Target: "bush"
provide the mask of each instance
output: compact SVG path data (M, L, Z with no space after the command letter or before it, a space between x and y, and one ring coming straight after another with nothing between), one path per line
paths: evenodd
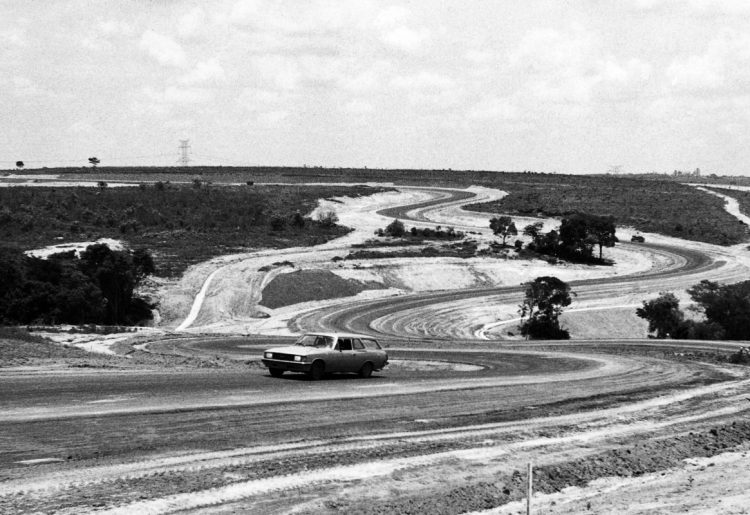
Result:
M284 217L277 214L271 217L270 222L271 229L274 231L282 231L286 225L286 221Z
M302 214L298 211L292 216L292 222L291 222L293 226L299 229L301 229L305 227L306 221Z
M404 236L406 232L404 224L398 219L394 219L385 229L385 234L392 237L400 237Z
M541 318L536 319L529 319L521 328L521 332L523 335L533 339L566 340L570 338L569 332L549 321Z
M750 364L750 350L746 347L741 347L738 351L730 355L728 360L730 363L747 365Z
M318 214L318 221L325 227L333 227L338 223L339 219L335 211L331 209L326 210L322 211Z

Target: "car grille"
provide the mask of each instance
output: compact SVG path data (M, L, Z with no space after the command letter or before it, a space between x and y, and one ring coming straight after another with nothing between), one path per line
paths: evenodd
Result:
M272 359L288 361L294 361L294 355L278 353L273 353L273 357Z

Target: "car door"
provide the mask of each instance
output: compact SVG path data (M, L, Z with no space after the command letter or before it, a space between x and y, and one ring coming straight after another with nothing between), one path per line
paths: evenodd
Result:
M362 340L358 338L354 338L352 341L355 365L358 372L365 362L369 361L373 363L373 366L376 366L376 362L377 361L373 360L372 352L367 349L364 344Z
M340 354L340 372L354 372L358 371L361 365L357 366L358 358L353 348L353 339L348 337L339 338L338 343Z
M371 360L373 364L375 369L380 369L385 365L386 355L379 345L375 340L371 339L363 339L362 343L366 350L367 358Z

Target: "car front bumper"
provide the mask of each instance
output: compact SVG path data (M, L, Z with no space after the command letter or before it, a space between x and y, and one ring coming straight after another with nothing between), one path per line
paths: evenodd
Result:
M262 358L262 362L266 367L278 369L286 371L299 372L309 372L311 368L312 363L308 362L300 362Z

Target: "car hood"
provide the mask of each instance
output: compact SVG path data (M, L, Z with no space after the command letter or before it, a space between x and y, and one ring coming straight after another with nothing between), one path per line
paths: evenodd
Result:
M295 345L290 345L292 346L277 347L264 350L267 352L295 355L306 356L316 354L320 354L328 351L331 349L323 348L310 347Z

